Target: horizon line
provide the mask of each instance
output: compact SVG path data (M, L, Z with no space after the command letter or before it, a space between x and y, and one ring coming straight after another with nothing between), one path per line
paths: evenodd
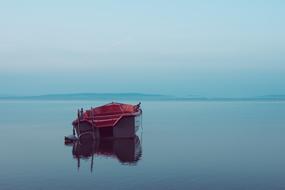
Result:
M115 98L122 99L125 95L126 100L128 98L133 98L137 99L142 98L154 98L159 99L182 100L217 100L234 100L267 99L276 99L281 100L279 99L285 100L285 94L272 94L252 96L228 97L230 96L207 96L188 94L190 95L172 95L152 93L132 92L78 92L75 92L71 93L52 93L36 95L1 95L0 93L0 99L32 99L59 98L63 98L64 96L67 98L84 99L85 98L102 99ZM108 96L105 98L101 96L103 96ZM85 96L83 97L78 97L80 96Z

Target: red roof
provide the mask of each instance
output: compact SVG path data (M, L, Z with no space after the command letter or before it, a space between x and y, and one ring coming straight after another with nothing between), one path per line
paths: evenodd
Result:
M121 118L129 116L135 116L141 113L140 104L136 105L117 103L113 102L108 104L87 110L83 113L83 118L80 119L81 123L83 121L88 122L93 126L98 128L105 127L114 127ZM77 118L73 123L75 126L78 122Z

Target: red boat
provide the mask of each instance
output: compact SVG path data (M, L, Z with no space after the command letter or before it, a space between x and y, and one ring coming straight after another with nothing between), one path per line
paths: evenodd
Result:
M140 125L140 118L142 111L140 107L140 103L136 105L117 103L113 102L99 107L89 109L85 111L81 108L81 110L78 110L78 115L77 119L72 122L74 133L76 132L78 139L87 138L91 138L95 139L100 138L129 138L134 137Z

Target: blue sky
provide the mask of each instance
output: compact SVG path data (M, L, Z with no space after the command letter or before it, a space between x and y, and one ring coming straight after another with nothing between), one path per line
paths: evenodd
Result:
M139 2L131 1L77 1L67 0L57 1L53 0L45 1L12 1L0 1L0 95L21 95L55 93L86 92L136 92L181 95L226 96L230 97L251 96L270 94L285 94L285 2L280 0L264 1L260 0L246 1L231 1L225 0L205 1L143 1Z

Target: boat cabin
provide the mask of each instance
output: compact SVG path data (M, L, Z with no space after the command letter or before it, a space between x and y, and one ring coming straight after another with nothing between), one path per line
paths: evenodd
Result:
M78 110L78 115L77 119L73 121L74 136L76 132L78 138L91 138L95 139L104 138L131 138L135 136L137 131L141 124L141 117L142 111L140 107L140 103L136 105L117 103L111 103L84 111L84 109Z

